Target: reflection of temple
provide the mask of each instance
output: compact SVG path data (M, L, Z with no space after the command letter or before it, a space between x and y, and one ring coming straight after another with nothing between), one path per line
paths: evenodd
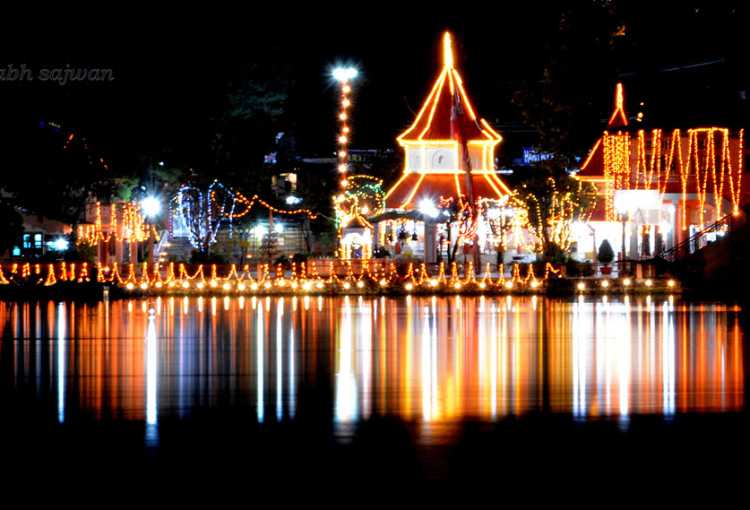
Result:
M744 376L742 333L737 312L722 305L690 305L649 297L622 302L565 302L535 298L408 297L405 302L397 299L307 298L168 298L154 301L155 317L151 320L147 301L123 301L93 305L0 303L0 327L5 338L51 338L51 342L8 342L0 366L10 368L16 376L3 379L23 389L43 381L37 390L57 400L57 417L64 422L76 414L139 420L154 426L164 416L189 414L193 408L218 405L227 400L252 404L260 421L293 419L297 415L301 388L332 388L333 418L342 430L372 415L394 415L427 423L449 423L468 418L493 419L535 411L570 413L582 419L603 416L626 418L633 414L671 415L676 413L736 411L743 408Z
M386 247L392 255L405 254L421 258L428 262L435 262L441 241L455 240L459 238L459 225L456 221L449 228L445 224L446 218L440 215L438 208L460 207L467 203L485 210L494 209L496 213L506 203L511 192L495 171L495 148L503 139L485 120L478 117L465 90L462 78L455 66L450 33L445 33L443 43L443 66L428 96L410 127L397 138L405 152L403 174L386 194L386 213L374 219L377 229L375 244ZM488 254L495 251L494 234L484 217L476 228L476 239L467 236L466 246Z
M578 178L596 185L599 196L597 208L588 225L574 224L574 234L579 258L593 259L594 238L598 244L607 238L614 250L629 259L648 257L675 246L728 214L738 214L742 205L747 203L747 179L743 179L744 143L744 129L733 133L725 127L706 127L683 130L639 129L630 125L626 114L622 84L617 84L615 106L606 128L581 166ZM709 240L723 232L719 231L705 237Z

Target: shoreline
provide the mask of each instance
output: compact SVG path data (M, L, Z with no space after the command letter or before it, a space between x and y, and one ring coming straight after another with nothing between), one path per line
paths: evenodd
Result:
M269 279L261 285L257 283L230 282L223 279L193 282L176 282L149 284L118 284L98 282L58 282L55 286L21 285L9 284L0 286L0 300L49 299L65 300L74 299L98 301L106 298L115 299L132 297L205 296L251 297L282 296L433 296L539 296L562 297L593 296L662 295L693 295L696 289L686 289L674 278L623 278L595 277L577 278L559 277L542 281L518 281L500 279L445 282L433 280L418 282L409 280L402 282L384 284L364 279L310 280Z

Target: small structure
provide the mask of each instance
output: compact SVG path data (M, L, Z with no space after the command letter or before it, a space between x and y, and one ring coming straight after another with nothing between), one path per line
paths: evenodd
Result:
M33 214L22 213L23 225L23 233L19 244L10 249L10 255L14 257L23 257L27 259L34 259L47 255L48 253L63 252L69 248L69 237L72 232L71 225L60 221Z
M403 174L385 195L386 214L379 215L376 230L376 242L393 253L408 249L411 254L428 262L436 262L444 246L452 240L463 245L462 253L470 253L476 262L482 254L491 255L491 262L495 262L495 235L487 219L487 212L506 206L511 192L495 171L495 149L503 138L485 120L478 117L465 90L462 78L455 66L451 36L447 31L443 38L443 66L427 98L410 127L396 139L405 152ZM462 228L458 222L449 223L449 209L460 212L472 224Z
M366 260L372 258L372 241L374 226L357 211L353 214L348 216L342 224L341 253L341 258L346 259L362 259Z
M596 185L598 196L597 207L588 223L573 225L573 234L577 248L576 258L593 260L598 244L607 238L621 259L649 258L675 246L729 214L739 215L742 204L747 203L747 193L743 193L744 151L744 129L732 134L727 127L701 127L684 130L638 129L630 125L625 109L623 85L616 86L614 110L603 133L594 145L576 177ZM719 236L723 233L718 230L706 238Z

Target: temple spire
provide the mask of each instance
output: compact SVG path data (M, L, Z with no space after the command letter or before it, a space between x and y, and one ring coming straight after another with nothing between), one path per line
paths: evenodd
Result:
M450 32L446 31L443 37L443 64L445 68L453 69L454 65L454 58L452 46L452 40Z
M615 108L608 122L608 127L623 127L628 125L627 116L624 109L624 91L622 83L617 83L615 91Z

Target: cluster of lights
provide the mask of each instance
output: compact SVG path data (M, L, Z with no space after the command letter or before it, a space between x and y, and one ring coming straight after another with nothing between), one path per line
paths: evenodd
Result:
M545 204L533 193L522 190L514 195L513 200L516 205L518 219L514 222L517 229L528 227L529 231L534 234L534 245L537 252L543 251L544 247L545 232L548 241L560 247L563 251L567 251L571 246L573 239L571 235L573 223L577 221L585 223L590 219L596 205L595 196L595 190L586 183L578 180L577 189L569 190L559 190L555 179L549 177L547 181L548 188L545 193Z
M154 226L146 223L144 218L145 208L144 204L140 205L134 202L114 203L103 207L99 201L95 203L95 220L93 224L82 224L78 226L76 243L92 246L97 245L100 241L106 243L113 239L117 241L142 242L151 238L158 240L159 236ZM108 222L103 221L103 208L107 206ZM149 204L149 212L151 212L153 204Z
M51 263L47 264L33 263L26 262L24 263L14 263L7 265L7 277L2 265L0 265L0 285L9 285L13 283L28 285L29 284L47 286L52 286L60 282L65 282L86 283L91 281L90 273L88 263L84 262L79 264L75 263L60 262L57 268Z
M656 283L652 278L647 278L640 281L636 282L630 277L623 277L620 282L623 289L627 289L633 287L635 283L639 283L648 290L654 287ZM593 284L593 288L597 288L597 287L603 291L608 291L616 281L608 278L595 280L589 280ZM582 280L576 283L576 290L579 292L584 292L589 288L586 281ZM665 281L667 289L675 289L677 286L677 281L671 278Z

